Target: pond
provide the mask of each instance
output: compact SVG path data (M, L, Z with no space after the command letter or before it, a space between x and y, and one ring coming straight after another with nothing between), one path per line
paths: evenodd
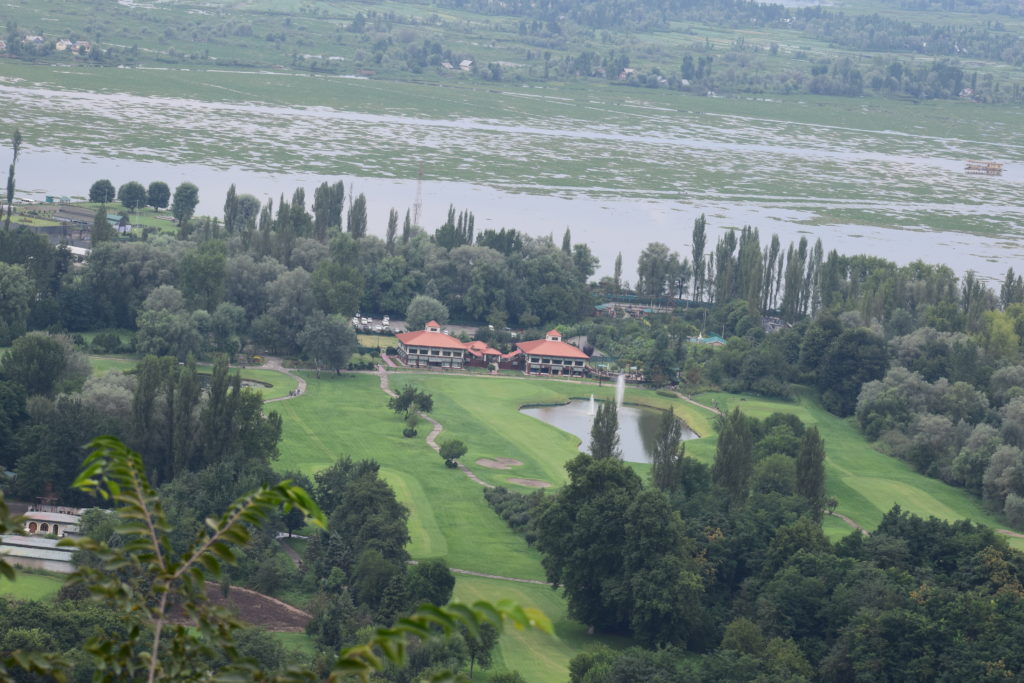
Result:
M625 461L650 464L662 411L655 409L623 404L618 410L620 446ZM580 449L584 452L589 444L591 427L594 417L591 410L591 401L582 399L575 399L566 404L547 406L530 406L522 408L521 412L576 436L581 440ZM684 426L683 433L683 440L699 438L697 434Z

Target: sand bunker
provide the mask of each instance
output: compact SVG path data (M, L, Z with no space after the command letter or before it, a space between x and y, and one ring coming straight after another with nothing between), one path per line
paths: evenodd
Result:
M515 478L509 478L507 482L533 488L547 488L553 485L547 481L529 479Z
M476 464L484 467L493 469L506 470L516 466L522 466L522 462L512 458L483 458L476 460Z

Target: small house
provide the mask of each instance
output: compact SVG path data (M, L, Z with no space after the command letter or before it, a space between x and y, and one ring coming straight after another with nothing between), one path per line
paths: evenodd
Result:
M87 41L76 41L71 47L71 49L74 53L82 55L87 55L91 53L92 47L91 43Z
M473 65L473 60L465 59L460 62L459 66L460 70L465 71L470 71Z
M29 535L51 535L59 538L69 534L76 534L80 531L81 517L85 510L46 503L31 505L24 515L25 521L23 527L24 532Z
M55 49L58 51L65 51L72 47L73 43L67 39L61 39L55 42Z

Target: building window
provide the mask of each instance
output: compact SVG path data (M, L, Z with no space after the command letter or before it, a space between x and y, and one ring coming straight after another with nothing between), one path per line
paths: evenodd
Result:
M40 527L40 531L46 534L49 530L48 524L44 522L45 523L42 523Z

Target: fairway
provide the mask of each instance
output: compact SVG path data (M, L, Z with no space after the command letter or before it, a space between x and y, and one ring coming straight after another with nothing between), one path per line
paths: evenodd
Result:
M310 474L328 466L342 455L376 460L399 499L410 509L408 550L415 559L442 557L453 567L500 576L538 580L545 578L539 555L489 509L483 497L483 488L458 471L445 468L440 457L424 442L431 425L421 422L417 438L402 438L403 420L389 410L376 373L347 373L340 376L324 375L319 380L306 373L307 390L302 396L274 405L284 419L284 434L277 470L297 470ZM434 396L433 416L445 426L438 439L458 438L469 446L464 463L483 481L523 492L531 490L507 481L511 477L543 480L559 486L566 481L564 463L578 454L578 439L517 411L521 405L535 403L562 403L575 396L613 397L614 387L549 380L463 375L392 373L388 376L394 390L412 382ZM511 598L544 610L556 623L558 635L552 639L537 633L515 633L503 639L499 656L512 663L531 681L565 680L569 659L590 641L583 626L567 620L561 595L544 586L460 576L455 595L463 600ZM631 387L625 400L663 408L671 406L701 434L711 430L707 412L682 401ZM483 458L511 457L523 463L509 470L494 470L475 464Z
M826 465L828 494L839 501L838 511L870 530L877 526L885 513L898 503L902 509L924 517L934 516L946 520L966 519L995 528L1006 526L982 508L979 500L966 491L917 473L909 464L880 453L862 436L852 420L839 418L824 410L815 400L804 394L795 402L766 399L753 396L711 392L697 396L697 400L706 403L716 400L724 411L737 406L747 415L762 419L775 412L794 414L809 425L816 425L825 441L827 454ZM703 439L688 445L688 451L710 464L714 455L714 439ZM841 520L826 517L825 530L833 538L839 535ZM1017 539L1008 539L1014 547L1021 547Z
M569 677L567 653L571 656L599 644L622 647L632 644L627 638L588 635L586 627L568 618L565 603L559 592L545 586L506 582L484 578L459 575L457 579L453 598L468 604L478 600L494 600L497 595L521 604L538 607L552 620L555 634L548 635L538 631L521 631L508 626L501 636L491 671L516 670L529 682L566 681ZM476 675L473 680L482 680L484 676Z

